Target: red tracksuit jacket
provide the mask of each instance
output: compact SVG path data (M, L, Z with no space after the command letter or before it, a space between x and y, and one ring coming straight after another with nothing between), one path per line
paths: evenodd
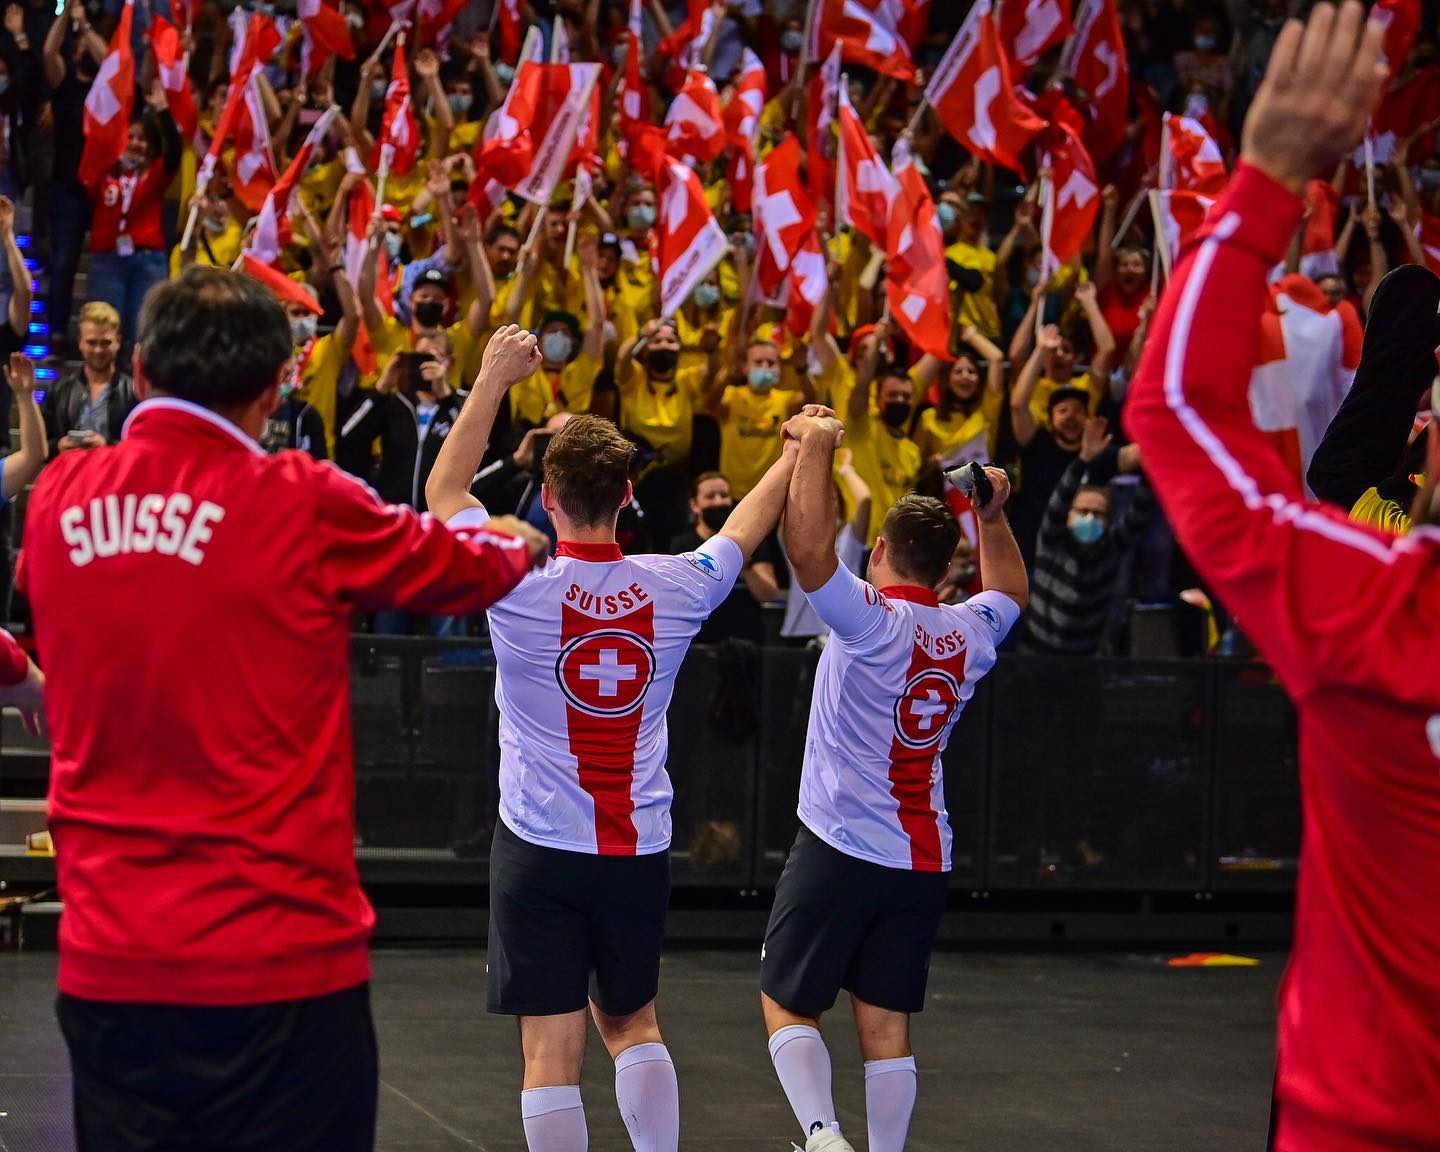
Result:
M1280 994L1276 1147L1282 1152L1347 1152L1440 1149L1440 530L1421 527L1401 539L1353 524L1339 509L1307 503L1299 485L1251 422L1247 394L1267 292L1265 273L1281 259L1301 217L1301 201L1255 169L1242 167L1211 213L1200 243L1183 257L1162 303L1129 404L1126 423L1186 553L1260 649L1296 703L1300 722L1303 841L1292 958Z
M478 614L516 585L529 567L524 542L495 532L453 532L409 509L383 506L364 485L293 450L269 457L239 429L211 412L179 401L156 398L137 407L118 446L64 454L47 467L30 500L19 581L33 608L52 740L50 815L62 899L60 991L93 1000L234 1006L322 995L368 980L367 941L375 919L357 879L353 847L353 775L348 678L349 616L353 608L403 607L426 612Z

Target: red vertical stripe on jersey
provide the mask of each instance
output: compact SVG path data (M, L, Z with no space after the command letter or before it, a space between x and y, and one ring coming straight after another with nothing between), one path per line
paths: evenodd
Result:
M944 870L938 813L932 804L932 774L942 738L959 710L958 688L964 684L966 648L945 657L934 657L917 642L905 680L906 689L895 705L896 732L890 752L889 776L892 796L898 804L898 819L911 845L911 869L928 873ZM902 721L913 728L909 742L901 737ZM927 737L933 729L934 740L917 747L915 737ZM929 671L937 674L918 683L916 679ZM953 694L946 686L948 680L956 687ZM943 704L947 711L937 711Z
M607 669L613 678L608 685L619 701L634 690L641 690L641 703L629 711L611 716L577 704L587 699L600 708L605 707L605 679L584 679L585 661L576 661L573 673L576 691L567 691L567 722L570 751L577 761L579 784L594 801L597 852L602 855L635 855L639 835L632 819L634 804L632 793L638 735L644 709L643 694L654 675L654 605L648 602L626 616L598 620L568 605L562 605L562 652L571 650L572 643L597 633L624 634L613 648L598 640L588 668ZM641 650L651 652L649 669L636 663ZM580 699L588 689L596 694Z

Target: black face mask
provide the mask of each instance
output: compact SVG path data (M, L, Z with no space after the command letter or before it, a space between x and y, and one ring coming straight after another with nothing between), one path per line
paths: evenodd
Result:
M881 411L882 420L889 426L897 429L903 427L911 414L911 405L901 401L893 401L884 405Z
M700 517L705 526L712 532L718 532L723 528L733 510L733 505L727 504L723 505L710 505L701 510Z
M679 358L679 351L674 349L654 349L647 354L647 364L651 371L659 375L667 375L676 368Z
M435 328L440 327L444 316L444 304L432 301L417 302L413 307L413 312L416 323L424 328Z

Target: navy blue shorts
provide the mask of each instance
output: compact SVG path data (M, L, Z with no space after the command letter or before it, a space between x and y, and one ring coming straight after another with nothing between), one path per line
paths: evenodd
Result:
M497 825L490 861L490 908L487 961L487 1008L492 1013L531 1016L559 1015L585 1009L591 1000L606 1015L627 1016L655 1000L670 888L669 852L638 856L606 856L538 846L523 840L502 822Z
M947 900L948 875L886 867L839 852L802 824L779 881L762 951L761 980L763 993L795 1015L815 1017L832 1008L841 988L867 1003L890 1011L913 1013L923 1010L930 957Z

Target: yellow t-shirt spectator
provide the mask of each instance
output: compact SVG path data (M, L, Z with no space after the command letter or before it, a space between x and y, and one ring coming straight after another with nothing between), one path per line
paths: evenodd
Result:
M729 481L733 497L738 501L753 488L772 464L779 459L783 447L781 428L785 422L804 402L803 393L781 389L758 391L746 385L730 385L724 389L722 401L728 411L720 422L721 439L720 470Z
M998 310L993 296L997 254L987 248L958 240L945 249L947 259L964 268L979 272L983 281L981 289L974 293L962 293L953 289L957 304L955 323L961 328L971 324L990 341L1001 340L1001 328Z
M335 333L330 333L315 340L303 365L298 365L301 370L299 396L315 410L324 424L330 460L335 458L336 415L338 399L338 381L350 354L342 349Z
M620 428L642 438L656 450L663 465L682 465L688 462L691 450L694 413L706 388L709 373L706 368L677 369L674 380L669 383L650 381L642 366L636 365L628 377L628 383L620 385Z
M913 489L918 478L922 464L920 448L907 436L894 434L879 418L868 413L858 419L852 416L846 422L845 444L851 449L854 467L871 491L871 509L867 545L872 547L890 509L899 498Z
M513 387L510 394L512 414L516 421L533 426L541 425L553 416L564 412L579 414L588 412L591 407L595 380L601 368L601 363L583 350L560 371L553 373L546 370L543 365L528 378Z
M382 374L390 359L396 354L414 351L414 336L411 329L392 317L387 317L379 333L369 333L376 357L377 375ZM462 369L473 353L475 340L463 318L445 329L452 343L452 357L446 380L452 389L459 390L462 386Z
M238 257L243 241L243 228L233 217L229 217L223 230L217 233L208 229L203 220L196 223L194 243L195 247L195 263L204 266L229 269ZM182 265L180 248L178 244L170 251L170 277L179 277Z
M1030 401L1031 412L1037 426L1048 429L1050 425L1049 414L1049 399L1053 392L1062 387L1078 389L1087 393L1089 400L1088 404L1090 415L1094 415L1098 407L1101 397L1090 374L1086 373L1075 376L1062 384L1043 375L1037 382Z
M956 409L944 416L938 408L929 408L922 412L914 434L914 438L924 460L937 456L945 466L974 461L987 463L995 451L1001 412L1005 399L1004 394L987 390L982 391L979 405L968 414Z

